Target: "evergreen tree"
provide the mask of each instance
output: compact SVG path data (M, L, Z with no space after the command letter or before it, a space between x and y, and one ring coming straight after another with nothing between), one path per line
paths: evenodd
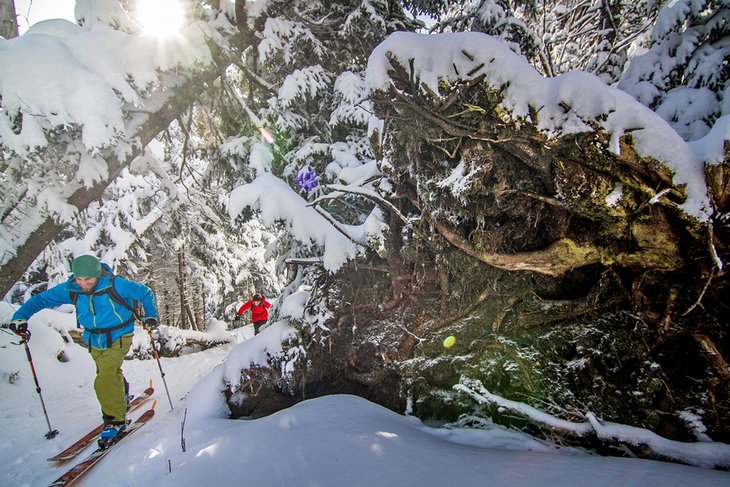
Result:
M544 0L536 10L538 14L530 23L541 40L540 62L538 66L545 74L554 75L574 70L582 70L596 74L609 84L615 83L620 76L628 57L628 51L632 42L650 28L664 0L653 2L639 2L624 0L611 0L598 2L590 0Z
M516 52L523 55L529 59L534 59L539 49L539 41L533 29L526 21L536 17L538 5L537 0L481 0L479 1L447 1L441 4L429 2L425 5L431 5L430 13L439 15L439 21L435 29L442 32L455 32L472 31L483 32L501 38Z
M637 2L630 0L506 0L406 0L403 4L415 14L428 15L438 20L432 29L446 32L469 31L479 31L501 38L516 52L525 56L539 71L548 76L555 76L573 70L582 70L596 74L608 83L615 83L621 75L631 43L650 28L664 0L649 2Z
M274 0L247 5L247 17L238 20L247 43L233 64L161 137L162 152L140 158L130 172L124 170L102 199L79 214L75 207L56 200L58 193L45 191L60 180L69 181L67 198L76 188L103 180L106 163L90 146L82 124L40 124L21 110L4 104L2 159L4 200L0 208L5 232L0 241L6 257L28 235L29 216L52 207L58 221L71 225L30 269L38 279L33 286L63 278L68 255L82 248L94 249L113 263L128 262L121 271L133 274L151 272L168 285L181 275L179 266L162 273L160 262L171 263L183 255L187 280L225 298L208 302L207 309L222 309L245 292L280 290L288 273L285 263L321 257L323 247L292 233L290 216L283 215L266 230L257 215L267 210L262 197L229 219L228 194L267 172L283 182L358 247L369 242L352 229L376 214L377 204L356 189L376 190L381 180L368 139L369 103L364 97L363 74L371 50L391 32L419 27L402 8L439 18L436 29L447 31L476 30L499 36L551 76L573 69L588 69L612 83L623 64L629 44L645 30L662 2L613 1L593 3L583 0L421 0L354 0L339 2ZM692 134L702 134L721 111L707 112L712 100L721 100L727 76L723 44L726 8L721 2L686 0L665 9L653 33L651 51L635 60L624 79L642 78L635 95ZM132 35L139 31L120 1L77 2L76 15L84 29L112 27ZM160 81L129 80L129 84L116 87L127 108L139 103ZM194 14L212 23L233 12L201 3ZM45 138L43 150L17 143L24 131L42 129ZM111 127L105 145L129 148L121 116L118 126ZM710 101L691 105L692 113L678 111L680 97ZM679 64L656 64L650 60L669 59ZM163 259L150 258L152 248ZM272 258L279 264L275 270L269 265ZM131 119L133 110L119 112ZM225 37L214 39L226 47ZM692 20L683 28L685 14Z
M3 285L12 286L13 275L5 269L14 266L18 250L35 257L46 245L44 238L58 236L33 264L24 266L33 288L65 279L70 255L92 250L112 265L124 260L128 267L120 271L134 274L146 266L145 248L150 248L145 238L153 223L162 222L163 211L179 207L187 196L182 189L191 177L178 166L179 158L161 157L162 163L149 154L135 158L156 133L168 126L182 100L195 98L196 74L212 57L203 41L203 33L225 42L212 28L231 29L216 12L198 12L201 23L195 25L184 45L167 44L165 49L149 49L150 39L139 36L139 28L119 2L107 0L102 2L76 2L76 13L80 27L61 21L37 27L36 31L48 36L24 36L11 45L1 62L13 64L20 61L12 57L14 45L23 52L48 56L49 51L57 55L57 66L65 75L50 78L26 73L31 79L43 79L51 93L64 93L74 90L81 94L59 104L57 96L40 101L30 100L15 76L4 88L0 116L0 164L4 197L0 211L3 230L0 242L4 278ZM88 63L84 56L94 56L94 48L115 59L119 66ZM28 59L29 67L43 71L45 63ZM145 52L125 57L126 48ZM99 109L85 109L91 97ZM39 42L45 42L43 49L31 49ZM124 168L134 160L131 173ZM31 87L30 94L44 93ZM215 198L215 203L222 207L221 198Z
M714 123L719 117L730 113L725 98L729 72L728 61L730 54L729 32L730 26L730 7L726 1L716 0L676 0L662 9L652 30L648 50L633 58L618 86L631 94L642 103L652 108L671 124L675 130L687 140L694 140L707 134Z
M236 71L228 74L221 83L228 101L224 106L236 106L235 110L215 110L227 141L222 151L243 155L233 159L245 181L251 181L263 171L279 178L300 195L305 206L308 202L332 227L347 235L349 226L362 225L376 207L371 200L346 192L331 192L326 186L339 184L372 185L377 169L364 178L349 179L346 173L368 172L362 168L375 167L375 160L368 141L369 104L364 97L364 70L371 50L392 31L416 28L417 24L407 18L399 2L380 0L325 2L302 1L270 1L265 13L249 19L256 45L245 51ZM290 231L281 233L274 246L279 254L279 274L285 274L284 263L320 260L322 247ZM280 215L283 229L304 223L291 221L294 216ZM251 207L266 213L266 201L260 197ZM349 237L358 245L363 242L351 233ZM296 273L295 282L301 283L301 273Z
M226 210L227 198L237 178L225 159L209 156L216 153L206 147L201 121L205 119L206 101L211 97L204 97L200 104L190 110L186 117L172 126L164 139L166 168L167 179L157 184L161 193L166 188L172 188L170 202L158 224L153 225L143 242L151 251L149 266L158 282L166 288L168 296L161 304L170 310L170 320L175 324L202 323L212 314L233 316L229 307L256 290L274 294L282 288L282 277L276 275L267 248L276 235L261 226L257 220L242 222L231 221ZM197 305L189 320L178 303L184 301Z

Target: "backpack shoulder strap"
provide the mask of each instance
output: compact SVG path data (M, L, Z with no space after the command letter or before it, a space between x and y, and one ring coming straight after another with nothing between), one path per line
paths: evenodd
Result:
M117 291L114 285L115 280L117 276L111 273L110 279L111 285L109 289L108 288L108 293L111 299L115 302L121 305L134 313L135 313L134 307L127 303Z
M79 293L75 291L69 291L70 295L70 298L74 306L74 308L77 304Z

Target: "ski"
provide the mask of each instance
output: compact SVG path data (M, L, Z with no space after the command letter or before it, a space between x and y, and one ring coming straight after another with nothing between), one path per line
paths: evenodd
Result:
M54 456L46 460L53 462L65 462L75 457L90 445L94 440L98 438L103 428L104 424L102 423L64 450ZM150 383L150 387L141 394L133 398L127 411L132 412L144 404L150 399L154 392L154 387L153 389Z
M70 469L53 482L49 487L64 487L73 485L87 473L108 453L113 449L115 445L141 427L153 417L156 400L151 409L144 412L139 418L128 425L123 431L118 434L113 443L103 448L98 448L91 453L79 463Z

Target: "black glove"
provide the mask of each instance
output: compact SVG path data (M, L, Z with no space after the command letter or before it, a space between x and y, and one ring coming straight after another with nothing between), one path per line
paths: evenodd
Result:
M151 331L158 328L159 324L156 318L149 317L144 319L143 324L144 329L148 331Z
M30 337L31 337L31 333L28 328L27 320L23 319L16 319L11 322L8 327L13 332L17 335L24 339L25 341L29 341Z

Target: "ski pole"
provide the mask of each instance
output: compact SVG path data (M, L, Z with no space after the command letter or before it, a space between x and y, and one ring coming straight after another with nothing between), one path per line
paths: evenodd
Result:
M29 363L36 387L36 390L39 396L41 402L42 408L49 431L44 435L48 439L52 439L60 432L52 428L50 422L37 375L33 362L31 353L27 342L27 338L21 337L21 343L13 343L17 345L24 344L26 355ZM2 331L15 336L16 334L6 331L7 325L2 325Z
M165 390L172 410L174 409L171 399L169 391L165 378L165 374L161 366L161 363L155 342L150 329L147 329L148 335L149 335L154 354L158 365Z
M36 372L34 366L31 353L26 339L22 338L22 342L24 346L27 357L36 386L36 390L39 396L43 411L49 430L45 436L47 439L51 439L55 437L59 432L51 427L50 421L42 394L41 389Z
M144 325L143 321L145 314L145 309L141 301L135 301L133 304L133 316L137 322L141 322L142 326L147 332L150 339L153 350L160 372L161 376L171 408L171 410L174 410L168 387L166 383L165 374L161 366L161 363L154 338L152 335L150 327Z

